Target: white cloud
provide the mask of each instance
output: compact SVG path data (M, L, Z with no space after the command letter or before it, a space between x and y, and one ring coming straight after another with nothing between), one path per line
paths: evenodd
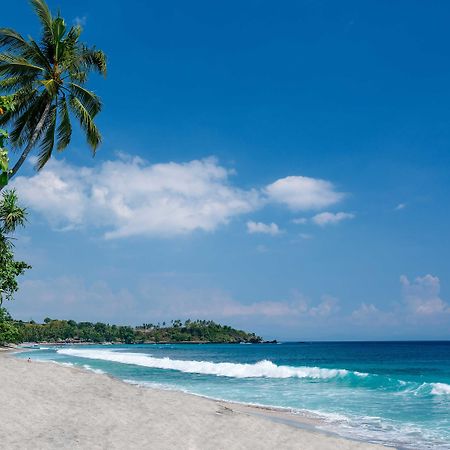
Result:
M23 202L44 215L56 227L76 227L91 225L106 228L105 238L114 238L138 235L160 235L167 236L190 233L196 230L213 231L219 226L227 223L235 216L255 210L261 203L259 193L255 190L247 191L231 186L229 182L230 171L222 167L212 158L181 163L148 164L137 158L103 162L94 168L76 167L62 161L51 160L44 170L29 178L19 177L12 184L18 191Z
M310 307L308 312L310 316L317 317L322 317L329 316L339 311L338 299L328 295L323 295L321 301L318 305Z
M389 330L392 336L396 334L400 337L406 333L417 334L419 324L423 327L418 332L425 332L424 336L430 336L430 333L436 332L439 337L439 332L444 332L443 337L448 335L450 312L450 305L440 298L440 283L439 278L428 274L422 277L418 277L411 281L403 274L400 278L402 293L402 301L394 303L389 307L382 309L371 303L363 303L351 313L351 318L355 324L362 325L368 329Z
M440 297L440 281L438 277L428 274L422 277L418 277L411 281L403 274L400 278L400 282L402 287L402 291L404 302L409 311L416 315L423 316L428 316L437 314L450 313L450 305L442 300Z
M275 235L280 234L281 230L279 228L277 224L273 223L267 224L260 222L248 221L247 224L247 229L248 233L252 234L257 233Z
M303 224L305 224L309 221L308 220L307 218L294 218L296 219L292 219L292 223L300 225Z
M406 206L406 204L405 203L402 203L398 204L395 208L395 210L401 210L405 208Z
M336 191L335 187L331 182L324 180L301 176L288 176L288 177L280 179L271 184L266 187L265 191L268 197L271 201L284 204L294 211L307 210L324 208L336 204L344 198L345 194Z
M367 304L363 302L358 308L353 311L351 315L353 319L360 320L364 320L369 318L370 319L380 314L379 310L375 305L371 304Z
M87 16L76 16L74 20L73 19L73 24L78 26L82 26L82 27L86 26L87 20Z
M320 226L324 226L332 224L336 224L342 221L354 218L354 214L342 212L334 213L327 212L323 212L316 215L311 219L314 223Z
M285 204L292 210L320 208L338 202L345 195L336 191L332 183L322 180L299 176L292 176L280 179L262 189L242 189L232 184L233 171L221 166L215 158L209 158L181 163L174 162L150 164L137 157L132 157L122 154L117 159L100 163L92 168L75 166L64 161L51 160L42 171L29 177L19 176L11 183L18 191L25 204L43 215L55 229L64 230L86 227L95 227L101 230L106 238L119 238L131 236L170 236L186 234L199 230L208 232L228 223L235 217L255 211L272 202ZM276 223L265 224L251 221L247 223L248 233L280 234L281 230ZM293 223L306 223L307 219L298 218ZM336 221L341 219L342 213L338 213Z

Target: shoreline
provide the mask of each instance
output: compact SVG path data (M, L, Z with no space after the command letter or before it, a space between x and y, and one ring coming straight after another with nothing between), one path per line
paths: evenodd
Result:
M0 411L0 441L8 444L7 448L138 448L144 445L163 449L177 447L194 449L225 448L255 448L350 449L370 449L393 448L338 436L334 433L316 428L317 422L279 408L274 408L217 400L180 391L142 386L125 382L108 374L98 374L86 369L33 361L29 363L12 355L21 349L10 349L0 353L0 377L3 381L2 392L6 395L4 411ZM35 418L34 409L42 410L44 402L50 411L63 409L58 415L57 422L63 420L62 428L53 429L54 421L47 413ZM19 436L14 438L20 423L28 430L30 441ZM27 409L15 411L15 398L22 400L26 396ZM98 427L112 429L114 421L116 438L112 440L109 432L99 433ZM72 436L81 436L77 439L67 440L68 427ZM189 440L188 446L181 445L177 439ZM101 426L94 410L102 417ZM128 441L131 436L135 446ZM80 423L79 416L84 418Z

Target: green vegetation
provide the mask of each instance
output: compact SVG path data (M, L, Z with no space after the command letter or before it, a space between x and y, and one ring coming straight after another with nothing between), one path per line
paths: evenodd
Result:
M253 333L249 333L209 321L202 320L192 321L188 320L183 323L179 320L173 321L170 326L147 324L137 327L111 325L102 323L78 322L71 320L53 320L47 317L42 324L38 324L33 321L27 322L17 321L13 323L18 330L20 342L87 342L100 343L104 342L127 343L203 342L228 343L237 343L244 342L258 343L263 340Z
M0 307L4 300L11 300L14 293L18 290L17 277L23 274L25 270L31 268L28 264L22 261L16 261L13 252L13 242L11 235L18 226L23 226L26 219L26 210L18 205L18 200L15 191L5 191L0 198Z
M55 147L60 151L64 150L70 143L72 133L71 116L75 117L84 131L89 145L94 153L101 141L101 136L94 122L94 118L101 111L101 103L99 97L84 87L92 70L106 76L106 58L104 53L94 47L89 47L79 41L83 29L77 25L68 28L63 18L59 16L53 17L44 0L30 0L42 26L41 40L37 42L30 37L26 39L16 31L8 28L0 28L0 47L3 51L0 55L0 93L4 95L0 108L0 125L11 125L10 140L13 147L22 150L20 157L12 168L6 172L9 179L15 175L33 148L40 143L36 169L41 169L50 158ZM0 189L5 185L0 183Z
M18 327L16 327L9 313L5 309L0 307L0 345L20 342L20 333Z
M5 146L9 136L6 130L0 128L0 190L7 185L9 176L9 157L7 148ZM0 96L0 116L4 115L5 113L13 110L14 108L12 98L7 96Z
M22 261L15 260L13 249L13 242L11 236L18 226L23 226L26 219L26 211L18 205L18 200L14 191L5 191L0 198L0 345L7 343L13 343L20 340L19 332L11 318L5 309L1 307L4 300L11 300L14 294L18 289L17 278L30 268L28 264Z

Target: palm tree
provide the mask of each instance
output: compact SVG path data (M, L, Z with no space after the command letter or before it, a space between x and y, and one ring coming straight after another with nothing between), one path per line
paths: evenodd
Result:
M20 226L24 226L26 219L26 209L19 206L18 203L18 198L14 189L3 193L0 199L0 235L3 236L12 233Z
M19 158L9 173L9 179L15 175L33 148L40 143L36 167L38 171L43 167L52 155L55 145L58 151L62 151L69 145L72 133L71 116L75 117L84 131L89 145L94 154L101 141L101 136L94 122L94 118L101 111L101 102L98 96L84 87L90 72L95 71L106 76L106 58L104 53L94 47L89 47L79 41L82 30L78 24L68 29L63 18L59 16L53 17L44 0L30 0L42 26L42 36L39 44L31 38L26 39L14 30L6 28L0 28L0 47L4 52L0 54L0 91L13 97L13 108L0 115L0 125L11 125L10 142L17 149L23 149Z
M13 244L9 235L13 233L18 226L23 226L26 220L26 210L18 205L18 199L14 190L4 192L0 197L0 309L4 299L11 299L14 293L18 290L17 277L23 274L25 270L31 268L28 264L22 261L15 261L13 251Z

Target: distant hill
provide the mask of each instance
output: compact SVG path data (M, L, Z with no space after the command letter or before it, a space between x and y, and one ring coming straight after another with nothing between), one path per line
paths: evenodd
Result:
M114 343L182 343L186 342L211 343L262 343L262 338L254 334L235 329L229 326L218 324L212 321L200 320L182 322L179 320L171 321L170 325L149 323L136 327L112 325L103 323L79 322L72 320L58 320L46 318L42 324L33 322L13 321L19 332L19 341L23 342L76 343L103 343L107 342Z

